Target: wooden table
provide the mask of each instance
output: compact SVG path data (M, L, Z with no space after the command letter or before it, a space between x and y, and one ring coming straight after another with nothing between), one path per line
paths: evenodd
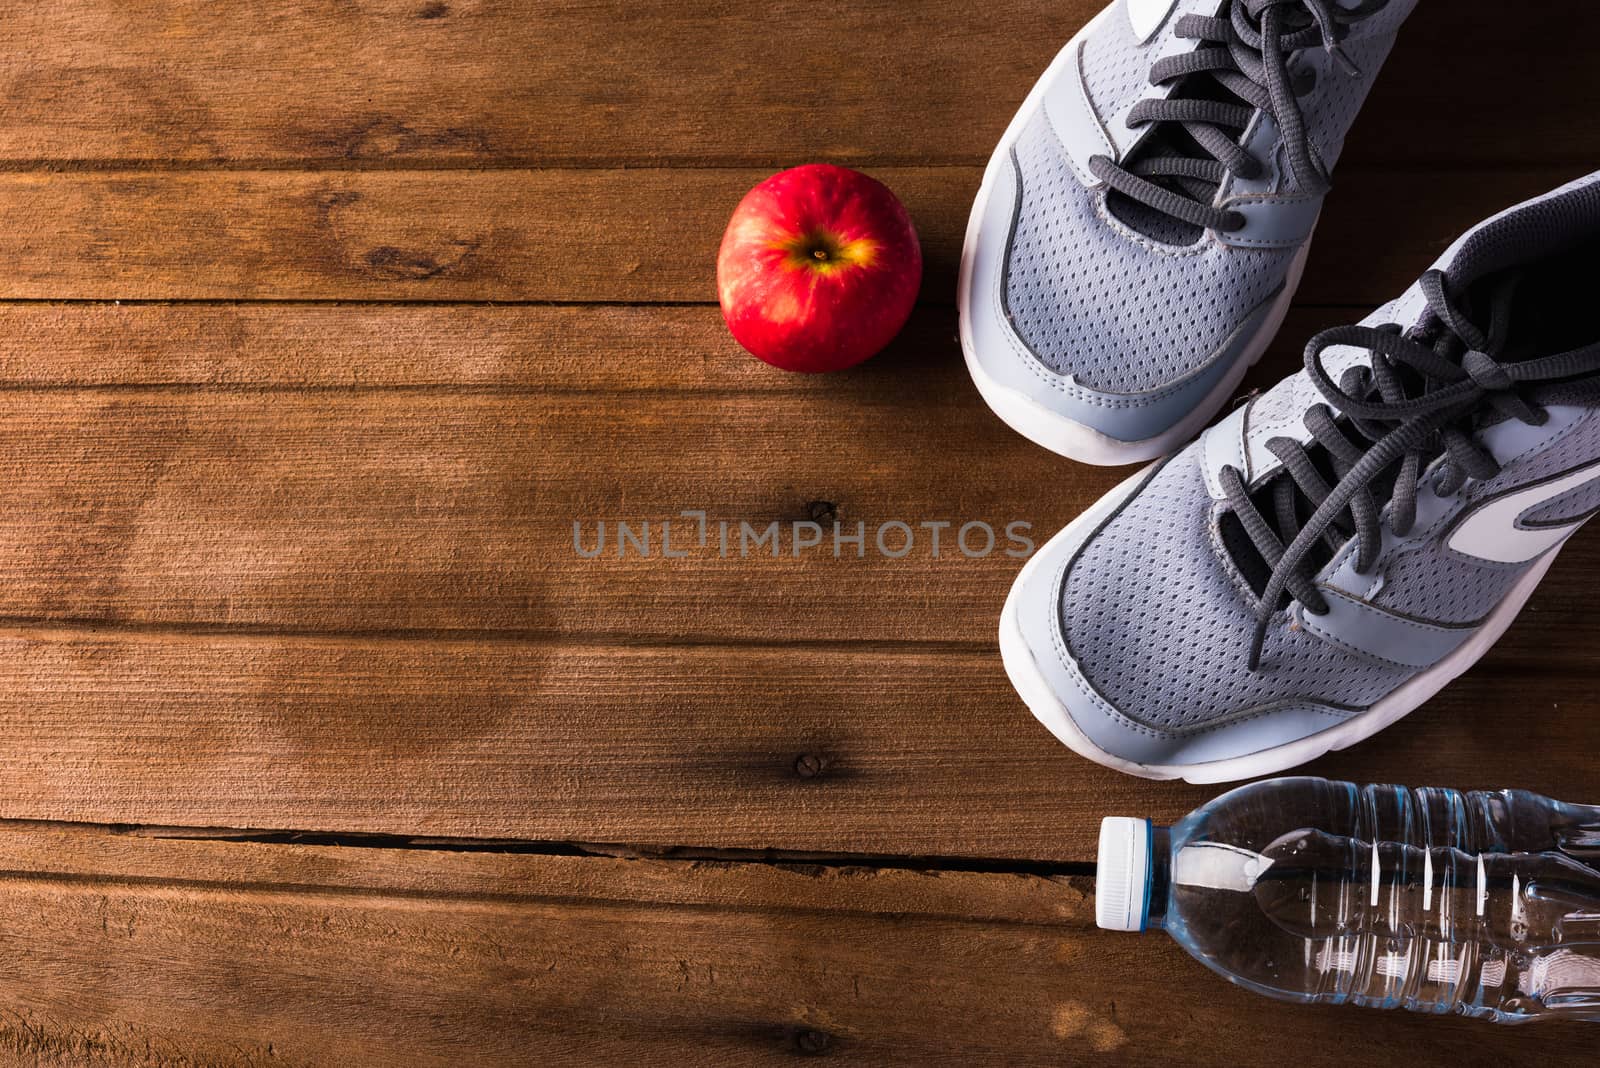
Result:
M7 58L0 126L0 585L0 1060L27 1065L758 1064L818 1053L852 1063L1254 1065L1568 1063L1592 1060L1597 1031L1276 1006L1221 983L1166 940L1095 932L1088 871L1101 814L1176 818L1214 791L1119 777L1064 751L1023 711L998 666L994 621L1018 562L1002 555L729 557L691 543L681 559L577 555L572 523L728 521L1022 521L1048 536L1122 476L1049 456L1003 428L982 406L960 363L951 304L960 233L987 153L1032 80L1101 0L481 3L465 0L222 3L0 3ZM1397 294L1463 226L1600 162L1600 89L1590 62L1600 17L1590 0L1424 3L1354 133L1296 311L1255 385L1291 370L1306 336ZM818 379L772 373L735 348L714 307L713 258L724 220L745 189L770 171L816 158L866 168L900 192L922 230L928 262L924 304L892 351L856 373ZM1600 537L1569 549L1510 634L1476 671L1397 728L1309 770L1359 780L1539 788L1574 801L1600 797L1595 596Z

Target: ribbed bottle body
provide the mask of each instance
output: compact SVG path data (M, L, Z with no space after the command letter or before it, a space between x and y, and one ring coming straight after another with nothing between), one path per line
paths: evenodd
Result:
M1551 1014L1600 1019L1600 869L1600 808L1564 804L1526 791L1479 792L1358 785L1293 777L1252 784L1220 797L1173 827L1160 878L1166 897L1159 908L1163 925L1196 957L1243 986L1284 999L1467 1014L1513 1023Z

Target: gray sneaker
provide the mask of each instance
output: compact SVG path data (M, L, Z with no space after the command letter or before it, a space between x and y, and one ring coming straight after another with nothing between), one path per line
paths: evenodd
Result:
M1014 429L1049 449L1089 463L1122 464L1160 456L1191 438L1223 404L1275 334L1296 288L1333 166L1351 124L1415 0L1115 0L1065 47L1027 98L991 159L969 222L958 296L963 347L971 374L989 405Z
M1600 319L1593 302L1600 252L1599 172L1482 223L1453 245L1411 290L1358 325L1327 330L1309 342L1305 368L1237 410L1176 456L1128 479L1044 546L1017 579L1002 615L1000 641L1007 672L1033 712L1062 742L1094 761L1140 776L1217 782L1276 772L1361 740L1409 713L1481 657L1509 626L1569 536L1600 508Z

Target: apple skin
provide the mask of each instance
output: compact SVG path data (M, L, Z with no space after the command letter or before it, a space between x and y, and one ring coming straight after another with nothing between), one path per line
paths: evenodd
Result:
M887 187L862 173L833 165L810 164L775 174L752 189L735 209L721 243L717 268L719 299L724 318L735 339L758 359L785 370L812 373L840 370L858 364L882 350L903 327L915 303L922 275L921 247L907 210Z

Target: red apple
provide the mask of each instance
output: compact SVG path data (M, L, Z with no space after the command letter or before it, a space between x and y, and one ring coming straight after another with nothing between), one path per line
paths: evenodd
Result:
M787 371L831 372L858 364L883 349L903 327L915 303L922 272L921 248L907 211L887 187L860 172L825 164L810 164L779 173L753 188L735 210L722 241L718 258L718 288L723 317L736 340L759 359Z

